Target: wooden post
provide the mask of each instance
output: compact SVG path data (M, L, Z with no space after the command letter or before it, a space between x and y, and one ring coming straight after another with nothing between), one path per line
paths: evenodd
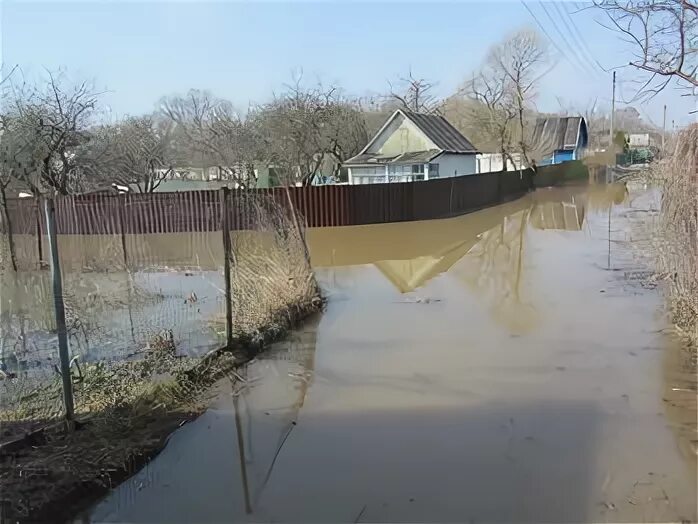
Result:
M45 203L45 213L48 239L51 257L51 272L52 276L55 314L58 338L61 373L62 377L65 414L66 420L71 427L74 417L74 406L71 375L70 373L69 352L65 314L65 310L63 298L62 279L58 249L56 225L55 220L55 206L53 198L46 198Z
M226 342L228 349L231 349L233 344L233 320L231 282L231 249L230 226L229 215L230 189L227 187L223 187L220 194L222 219L221 222L223 238L224 260L225 299L226 301Z

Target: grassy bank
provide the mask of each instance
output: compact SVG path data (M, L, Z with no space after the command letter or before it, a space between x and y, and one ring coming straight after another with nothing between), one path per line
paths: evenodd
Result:
M133 474L164 448L168 435L204 411L213 393L211 388L219 379L237 381L235 369L248 361L267 343L283 338L289 329L319 309L321 301L315 300L276 315L277 323L237 341L236 350L217 350L199 360L179 357L175 347L164 337L154 342L150 351L142 360L109 366L99 363L84 367L75 386L76 403L80 406L77 429L70 431L61 424L52 424L0 449L0 491L2 495L2 521L62 521L87 508L112 487ZM61 404L59 381L39 390L16 411L3 413L4 425L28 421L45 421L45 414Z

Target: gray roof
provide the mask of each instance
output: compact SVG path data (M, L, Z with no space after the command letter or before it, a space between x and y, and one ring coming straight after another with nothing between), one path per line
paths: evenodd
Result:
M369 165L393 163L397 164L404 163L420 163L427 162L442 153L467 154L477 154L477 150L470 141L441 115L417 113L399 109L394 112L366 146L361 153L345 161L343 165ZM399 114L410 120L437 148L424 151L408 152L394 156L386 156L376 153L365 153L377 138Z
M390 163L397 164L402 164L421 163L428 162L442 153L442 151L437 149L430 150L414 152L407 152L400 155L391 161Z
M371 153L361 153L345 161L344 164L384 164L388 163L396 158L396 156L391 156L389 157Z
M579 140L580 133L584 130L583 136L586 136L586 123L583 117L580 116L576 117L556 117L538 118L534 129L533 138L534 148L549 152L557 150L571 150L576 148Z
M442 153L440 149L433 149L424 151L408 152L395 156L387 157L369 153L360 154L344 162L344 165L365 165L388 164L404 164L425 163L430 161Z
M440 149L444 152L455 153L477 153L478 151L468 139L449 122L443 116L432 114L417 113L402 110L403 114L408 118Z

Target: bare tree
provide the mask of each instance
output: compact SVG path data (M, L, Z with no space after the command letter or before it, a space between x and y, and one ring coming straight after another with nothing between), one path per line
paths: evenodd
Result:
M271 102L258 108L255 114L255 120L260 128L265 146L267 163L273 166L285 185L294 185L297 181L305 185L310 184L319 171L327 153L323 137L325 121L327 116L326 109L332 98L335 89L324 90L321 86L306 89L302 85L298 77L293 84L287 85L285 91Z
M18 70L18 65L14 65L4 76L5 77L0 77L0 87L12 77L13 73ZM0 63L0 70L2 69L2 65Z
M536 94L535 88L539 80L547 71L540 73L548 58L547 48L543 41L535 31L523 30L512 35L490 51L488 59L494 68L504 75L506 84L512 98L519 129L519 148L525 163L530 165L530 153L533 147L528 144L530 131L527 127L527 111Z
M648 73L650 77L639 90L639 94L651 96L665 88L672 79L678 79L688 86L698 88L698 3L694 0L594 0L594 6L604 11L610 23L610 28L619 32L624 36L624 40L633 46L635 59L630 62L631 66Z
M103 174L109 182L117 183L129 187L136 187L140 193L150 193L155 191L163 181L173 176L176 171L176 153L172 139L172 123L168 121L159 121L152 116L130 117L114 126L105 126L97 133L105 143L107 149L105 162L103 162Z
M241 187L250 187L255 185L254 163L260 153L256 146L259 142L255 135L256 129L252 122L242 118L228 101L215 97L206 91L190 90L187 95L167 98L161 102L162 113L176 125L172 132L180 151L190 153L190 159L197 155L203 167L217 167L223 178L234 181Z
M99 169L99 156L90 143L90 128L94 122L100 95L86 82L66 86L61 76L49 72L47 82L42 88L10 87L7 111L16 122L17 136L21 136L25 142L21 149L30 156L37 169L20 173L21 179L35 195L47 191L63 195L81 191L92 182Z
M436 84L424 78L419 78L413 75L411 68L406 77L401 77L394 83L388 82L390 89L389 100L397 104L398 107L409 111L416 112L431 113L437 110L439 102L432 92Z
M284 183L289 184L301 183L308 186L325 165L330 164L334 176L338 173L342 162L354 155L364 146L367 140L366 125L362 115L352 102L342 97L337 87L317 85L308 88L302 84L302 77L297 76L272 102L257 108L250 118L257 127L257 135L262 141L266 162L274 167Z
M27 147L28 141L21 136L21 130L17 125L17 121L8 115L0 113L0 209L2 213L0 220L5 226L5 233L7 238L12 269L17 272L17 265L13 231L14 227L8 206L8 187L34 169L33 163Z
M352 101L338 99L328 106L326 118L326 130L327 152L333 163L332 174L336 179L339 175L342 163L359 153L369 140L366 117Z
M507 160L515 165L511 154L513 137L513 125L517 115L516 108L514 87L508 74L501 66L496 55L491 53L483 66L461 90L475 103L469 105L468 112L471 119L478 124L479 132L484 136L484 140L497 143L502 160L502 169L506 170Z

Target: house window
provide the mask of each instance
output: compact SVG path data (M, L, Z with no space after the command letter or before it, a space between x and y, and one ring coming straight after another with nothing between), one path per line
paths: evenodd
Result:
M425 175L424 164L413 164L411 167L411 171L412 177L414 181L423 181L425 177Z
M389 182L407 182L412 181L411 169L411 165L393 164L389 164L388 167Z
M361 184L382 183L386 181L385 172L385 166L371 166L369 167L360 167L352 168L352 176L355 184Z
M438 164L433 163L429 164L429 179L435 178L439 178L439 164Z

